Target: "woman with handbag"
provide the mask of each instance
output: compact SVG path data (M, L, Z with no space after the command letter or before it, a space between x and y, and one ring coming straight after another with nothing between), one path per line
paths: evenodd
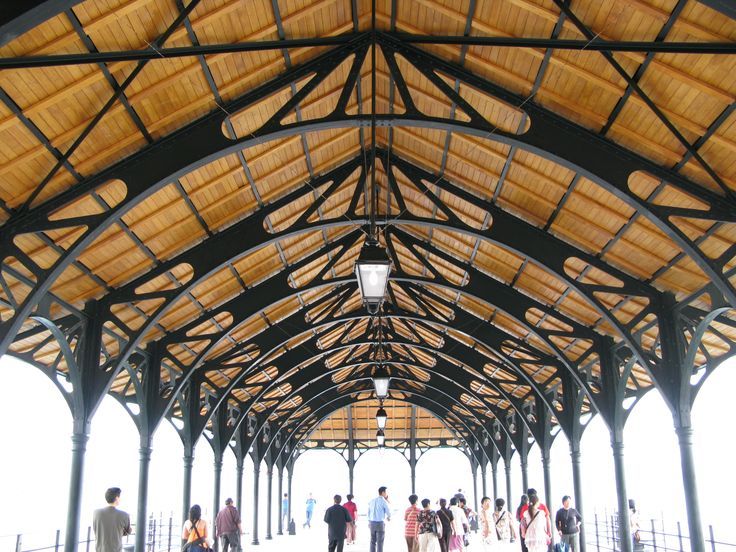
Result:
M450 510L453 516L452 523L452 535L449 542L449 552L462 551L465 545L465 527L470 526L466 515L463 509L458 504L458 499L454 497L450 501Z
M450 540L452 536L452 528L453 514L447 507L447 503L446 499L442 498L439 500L440 508L437 512L438 518L442 526L442 535L439 539L440 547L441 552L449 552Z
M521 534L524 539L529 552L547 552L551 540L550 527L546 511L539 507L539 499L537 494L529 497L529 508L523 515L523 519L521 529Z
M499 544L506 546L516 541L516 532L513 519L510 513L504 508L505 504L505 500L502 497L495 500L495 510L492 515L494 525Z
M190 508L189 517L184 524L182 535L182 539L187 541L183 547L181 552L202 552L210 549L210 544L208 540L208 529L206 521L201 518L201 507L196 504Z

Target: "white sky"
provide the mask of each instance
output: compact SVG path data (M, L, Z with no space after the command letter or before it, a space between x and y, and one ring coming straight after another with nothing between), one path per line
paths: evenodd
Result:
M24 542L53 543L55 530L65 528L71 453L71 415L59 392L41 372L10 357L0 358L0 389L4 390L0 408L6 436L0 474L0 549L6 549L16 533L24 532ZM644 520L663 517L672 524L679 520L686 532L685 509L676 439L670 414L656 393L650 393L634 408L625 430L628 495L636 499ZM716 538L736 543L736 530L731 522L731 509L722 507L736 493L736 481L731 470L736 447L727 408L736 387L736 358L721 365L706 383L694 407L695 450L703 525L713 524ZM135 424L116 401L106 397L94 419L87 453L81 535L85 534L94 509L103 505L104 490L112 485L123 488L121 507L135 517L138 469L138 439ZM155 436L150 479L149 510L178 525L181 510L182 444L173 427L165 421ZM315 514L318 523L333 494L348 492L347 464L333 451L318 451L302 456L295 466L293 515L300 526L307 493L312 492L318 502ZM609 435L600 419L594 418L584 435L582 449L585 514L591 519L594 513L615 510L615 492ZM355 473L355 498L362 512L379 485L388 485L393 507L403 511L410 490L409 465L398 452L372 450L358 461ZM449 497L459 488L472 495L472 481L469 464L461 452L435 449L419 460L416 489L421 498ZM209 516L212 510L213 454L204 437L196 448L192 496ZM573 495L568 446L564 436L556 438L552 454L552 496ZM235 458L227 452L222 477L221 499L235 495ZM252 463L247 460L244 481L244 522L250 531L252 510ZM539 448L533 447L529 459L529 483L544 492ZM266 469L261 469L261 537L265 537ZM520 470L515 456L512 465L512 488L516 502L522 491ZM505 479L501 461L498 480L499 494L505 498ZM277 526L277 482L274 476L274 534ZM492 494L490 469L487 493ZM477 492L482 493L479 475Z

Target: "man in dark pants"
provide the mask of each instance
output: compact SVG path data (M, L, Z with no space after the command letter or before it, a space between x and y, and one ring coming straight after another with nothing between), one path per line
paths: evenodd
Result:
M342 497L339 495L334 495L334 504L326 510L324 520L328 525L328 552L342 552L346 535L347 524L352 521L352 517L346 508L341 505Z
M225 502L225 507L216 515L216 538L221 539L222 552L228 552L228 548L233 552L238 552L240 547L241 519L238 510L234 507L232 498L227 498Z
M555 524L561 539L560 543L564 552L580 552L579 537L579 530L582 518L578 511L570 506L570 497L566 495L562 499L563 507L557 511L556 516Z
M387 489L384 485L378 488L378 496L371 500L368 505L368 518L371 536L369 552L383 552L383 545L385 533L385 528L384 519L390 520L390 509L388 499Z
M120 501L121 489L116 487L107 489L105 493L105 499L107 503L107 507L96 510L93 515L93 526L96 539L95 547L97 552L120 552L122 549L122 537L132 533L129 516L127 513L117 509Z

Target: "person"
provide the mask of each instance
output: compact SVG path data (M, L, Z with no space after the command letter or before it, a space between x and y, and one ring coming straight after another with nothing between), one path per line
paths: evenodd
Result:
M405 526L405 536L408 552L416 552L418 545L418 541L417 537L418 533L418 524L417 515L420 511L419 507L416 505L418 498L417 494L413 494L408 497L410 505L405 512L404 516Z
M529 508L524 513L521 528L521 533L524 538L527 549L531 552L547 552L551 537L549 520L549 516L547 512L540 507L539 498L536 494L529 494Z
M509 512L504 508L505 504L505 500L502 497L495 500L495 510L492 517L495 526L495 530L499 543L506 544L513 543L516 539L516 532L512 518Z
M469 534L474 525L475 525L477 531L477 514L467 505L467 501L465 497L461 497L463 498L458 498L458 505L465 513L466 517L468 520L468 524L465 528L465 533Z
M527 494L522 494L520 498L520 502L517 508L516 513L516 519L520 526L523 519L523 514L528 507L529 498ZM528 552L523 535L520 534L520 543L522 552Z
M447 507L447 503L446 499L442 498L439 501L440 508L437 513L439 519L442 525L442 537L440 537L439 541L441 552L449 552L450 541L452 534L452 526L453 514Z
M284 493L281 504L281 518L283 524L288 524L289 519L288 518L289 502L288 493Z
M523 520L523 515L527 510L533 498L536 497L537 499L537 508L544 512L547 525L546 530L547 534L551 536L551 515L549 510L545 504L541 503L537 493L536 489L532 488L528 488L526 493L529 502L524 506L521 507L522 522ZM523 538L522 541L522 550L526 551L526 547Z
M316 500L313 498L312 493L309 493L308 498L306 502L306 520L303 525L303 528L308 526L311 530L311 521L316 503Z
M465 497L463 492L461 488L458 488L458 490L456 494L455 492L454 498L458 499L464 499Z
M328 525L328 552L342 552L346 535L346 531L348 524L353 520L348 510L341 505L342 497L339 495L334 495L334 504L326 510L324 520Z
M639 548L638 546L641 540L639 530L640 532L639 517L636 507L635 502L632 498L628 500L629 510L629 517L630 533L632 541L632 550Z
M465 528L469 526L468 520L463 509L458 504L458 499L454 497L450 501L450 510L452 513L452 535L450 539L448 548L449 552L462 550L464 546Z
M352 521L348 523L346 533L346 540L348 545L355 543L356 533L357 509L357 505L353 502L354 494L347 494L347 501L343 505L350 514L352 519Z
M378 496L370 501L368 507L368 518L371 538L369 552L383 552L383 545L385 533L385 525L384 520L390 521L390 509L388 501L387 487L381 486L378 490Z
M132 533L130 522L129 514L117 508L120 502L121 489L116 487L106 489L105 498L107 506L94 511L93 516L93 525L96 541L95 547L97 552L122 552L122 537Z
M483 549L487 551L493 549L493 544L499 540L495 525L495 521L490 510L491 502L489 497L486 496L481 499L481 509L479 514L479 518L481 534L481 540L483 547Z
M225 502L225 507L217 514L215 522L215 537L219 539L221 543L222 552L227 552L229 548L234 552L238 552L240 544L241 524L240 514L233 504L232 498L227 498Z
M422 508L417 515L418 529L418 548L419 552L435 552L437 547L438 540L435 534L435 524L437 521L437 516L436 512L430 509L430 500L425 498L421 502Z
M582 518L579 512L570 506L571 500L570 496L566 495L562 499L562 507L557 511L555 519L555 525L560 536L560 543L565 552L579 552L580 548L579 541L579 529Z
M516 519L519 523L522 519L523 511L524 510L529 507L528 506L529 499L527 494L522 494L520 498L520 502L517 508L516 513Z
M210 549L210 543L208 537L208 529L206 521L201 518L201 507L196 504L190 508L189 517L184 524L182 532L182 539L186 541L183 552L194 552L198 550L206 549Z

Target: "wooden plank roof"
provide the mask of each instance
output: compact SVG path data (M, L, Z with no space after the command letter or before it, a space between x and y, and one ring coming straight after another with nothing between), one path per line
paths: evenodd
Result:
M4 238L0 294L4 347L64 381L90 323L100 323L100 365L112 375L108 390L128 405L140 400L140 375L155 349L161 386L175 390L168 414L183 417L182 387L196 370L201 374L196 392L211 429L217 407L257 413L279 426L314 408L310 388L292 385L298 374L329 375L343 393L365 393L366 366L378 359L372 343L380 329L391 334L397 396L428 393L458 370L469 383L464 390L448 391L458 407L486 424L521 412L540 394L549 407L564 385L561 370L594 387L602 377L598 344L611 342L621 363L631 365L624 387L635 397L656 385L661 352L663 305L673 302L696 366L713 365L733 351L736 251L736 57L729 49L736 38L736 21L694 0L677 9L675 0L625 0L615 3L575 0L568 15L554 0L455 1L435 0L377 1L375 15L368 0L192 1L86 0L32 26L0 47L0 218ZM367 320L351 277L370 214L370 164L374 163L380 241L389 251L394 269L383 323ZM419 417L429 440L450 438L430 414ZM722 53L666 51L676 44L722 44ZM309 434L323 442L345 414L341 411ZM570 40L558 48L513 45L513 39ZM503 47L461 42L463 36L509 40ZM595 409L590 387L581 410ZM602 40L621 47L614 52L598 48ZM372 142L371 111L380 119ZM263 46L268 41L283 41L285 48ZM396 403L397 419L410 407Z

